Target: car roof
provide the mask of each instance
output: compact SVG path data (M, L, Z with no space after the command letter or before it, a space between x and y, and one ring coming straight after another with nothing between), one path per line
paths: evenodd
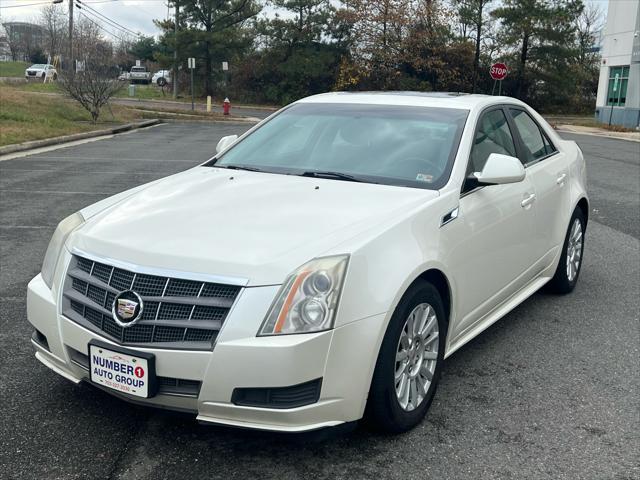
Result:
M427 92L405 91L395 91L381 92L375 91L373 92L334 92L316 95L301 99L297 103L332 103L415 106L450 108L470 110L484 107L495 104L511 103L525 105L518 100L510 97L460 93L461 92Z

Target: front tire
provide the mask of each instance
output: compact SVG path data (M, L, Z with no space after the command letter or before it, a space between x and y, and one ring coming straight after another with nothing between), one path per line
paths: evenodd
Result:
M433 399L439 379L443 360L446 332L446 321L442 299L437 289L431 284L420 279L411 286L402 298L393 314L383 340L376 364L369 395L365 416L377 429L391 433L401 433L409 430L422 421Z
M571 218L567 232L558 266L553 278L548 282L548 289L554 293L565 294L572 292L576 286L581 269L583 257L586 223L586 219L582 210L578 208L574 212Z
M167 83L166 79L163 77L159 77L157 81L157 85L161 87L165 86Z

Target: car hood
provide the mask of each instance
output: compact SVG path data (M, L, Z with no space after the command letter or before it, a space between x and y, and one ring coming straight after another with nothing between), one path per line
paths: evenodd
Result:
M72 250L145 267L245 279L248 286L280 284L288 274L310 259L324 254L337 245L438 196L437 192L428 190L205 167L198 167L153 183L98 213L72 234L67 245Z

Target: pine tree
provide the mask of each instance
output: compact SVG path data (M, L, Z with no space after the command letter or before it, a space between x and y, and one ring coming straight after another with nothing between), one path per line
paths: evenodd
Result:
M528 64L534 61L552 62L567 54L567 48L573 43L576 25L575 21L582 11L584 7L582 0L503 0L503 4L492 12L492 16L501 21L501 37L506 45L516 48L518 52L516 85L515 94L518 98L527 99L530 80L527 74Z

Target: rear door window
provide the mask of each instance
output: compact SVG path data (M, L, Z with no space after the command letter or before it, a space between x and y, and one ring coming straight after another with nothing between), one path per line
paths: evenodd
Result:
M523 110L517 109L509 109L522 142L524 157L522 160L525 165L541 159L555 152L555 149L547 137L543 133L538 125L528 113Z

